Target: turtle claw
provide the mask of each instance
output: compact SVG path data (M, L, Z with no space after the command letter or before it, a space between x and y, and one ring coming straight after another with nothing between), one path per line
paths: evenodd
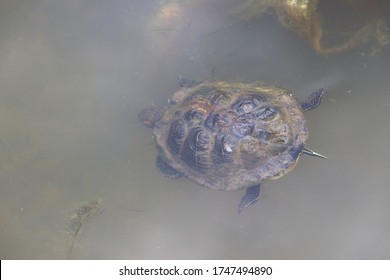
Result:
M238 213L240 213L248 207L257 201L260 197L261 193L260 188L260 184L259 184L247 188L245 194L241 200L241 201L238 208Z
M316 152L307 148L303 148L302 152L300 152L304 155L309 156L313 156L325 159L327 159L327 157Z

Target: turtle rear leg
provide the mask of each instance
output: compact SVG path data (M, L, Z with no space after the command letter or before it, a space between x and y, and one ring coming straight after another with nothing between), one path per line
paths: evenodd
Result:
M182 177L182 174L172 167L167 163L159 156L157 156L156 159L156 165L160 171L162 173L166 176L172 179L176 179Z
M238 208L238 213L242 212L245 209L257 201L260 197L261 193L260 188L260 184L259 184L247 188L245 194L241 200L241 201Z
M322 97L326 89L327 88L319 88L314 92L304 101L300 102L300 106L303 111L306 111L311 110L315 108L320 104L321 100Z

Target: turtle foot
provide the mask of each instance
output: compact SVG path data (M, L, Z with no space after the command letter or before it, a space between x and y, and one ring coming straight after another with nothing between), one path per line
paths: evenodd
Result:
M166 176L172 179L176 179L182 177L182 174L172 167L167 163L159 156L157 156L156 161L156 165L160 171L162 173Z
M241 200L241 201L238 208L238 213L240 213L245 209L254 203L259 199L261 194L260 189L260 184L259 184L247 188L245 194Z
M300 106L303 111L306 111L311 110L315 108L320 104L321 100L322 97L326 89L327 88L319 88L308 97L306 101L300 102Z

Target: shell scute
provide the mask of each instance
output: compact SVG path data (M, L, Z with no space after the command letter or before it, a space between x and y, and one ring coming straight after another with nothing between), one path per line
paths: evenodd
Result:
M169 129L169 133L167 135L166 144L172 154L179 154L181 150L182 143L183 143L187 133L188 128L184 120L182 119L175 119L171 124Z

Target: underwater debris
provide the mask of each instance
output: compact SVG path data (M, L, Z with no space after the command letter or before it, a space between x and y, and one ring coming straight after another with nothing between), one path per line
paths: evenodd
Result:
M388 14L390 10L390 2L383 0L366 1L358 0L341 0L335 1L313 0L246 0L234 9L233 15L242 20L249 20L261 16L269 9L273 9L276 13L281 24L299 35L309 41L316 52L323 55L341 52L352 48L362 43L372 41L376 44L372 53L373 55L390 43L390 36L388 30Z
M70 217L69 225L71 237L71 241L69 249L67 256L67 259L69 259L73 249L75 241L81 233L82 229L88 221L92 218L96 217L101 211L101 200L91 200L93 201L86 202L81 205L73 210L73 214Z

